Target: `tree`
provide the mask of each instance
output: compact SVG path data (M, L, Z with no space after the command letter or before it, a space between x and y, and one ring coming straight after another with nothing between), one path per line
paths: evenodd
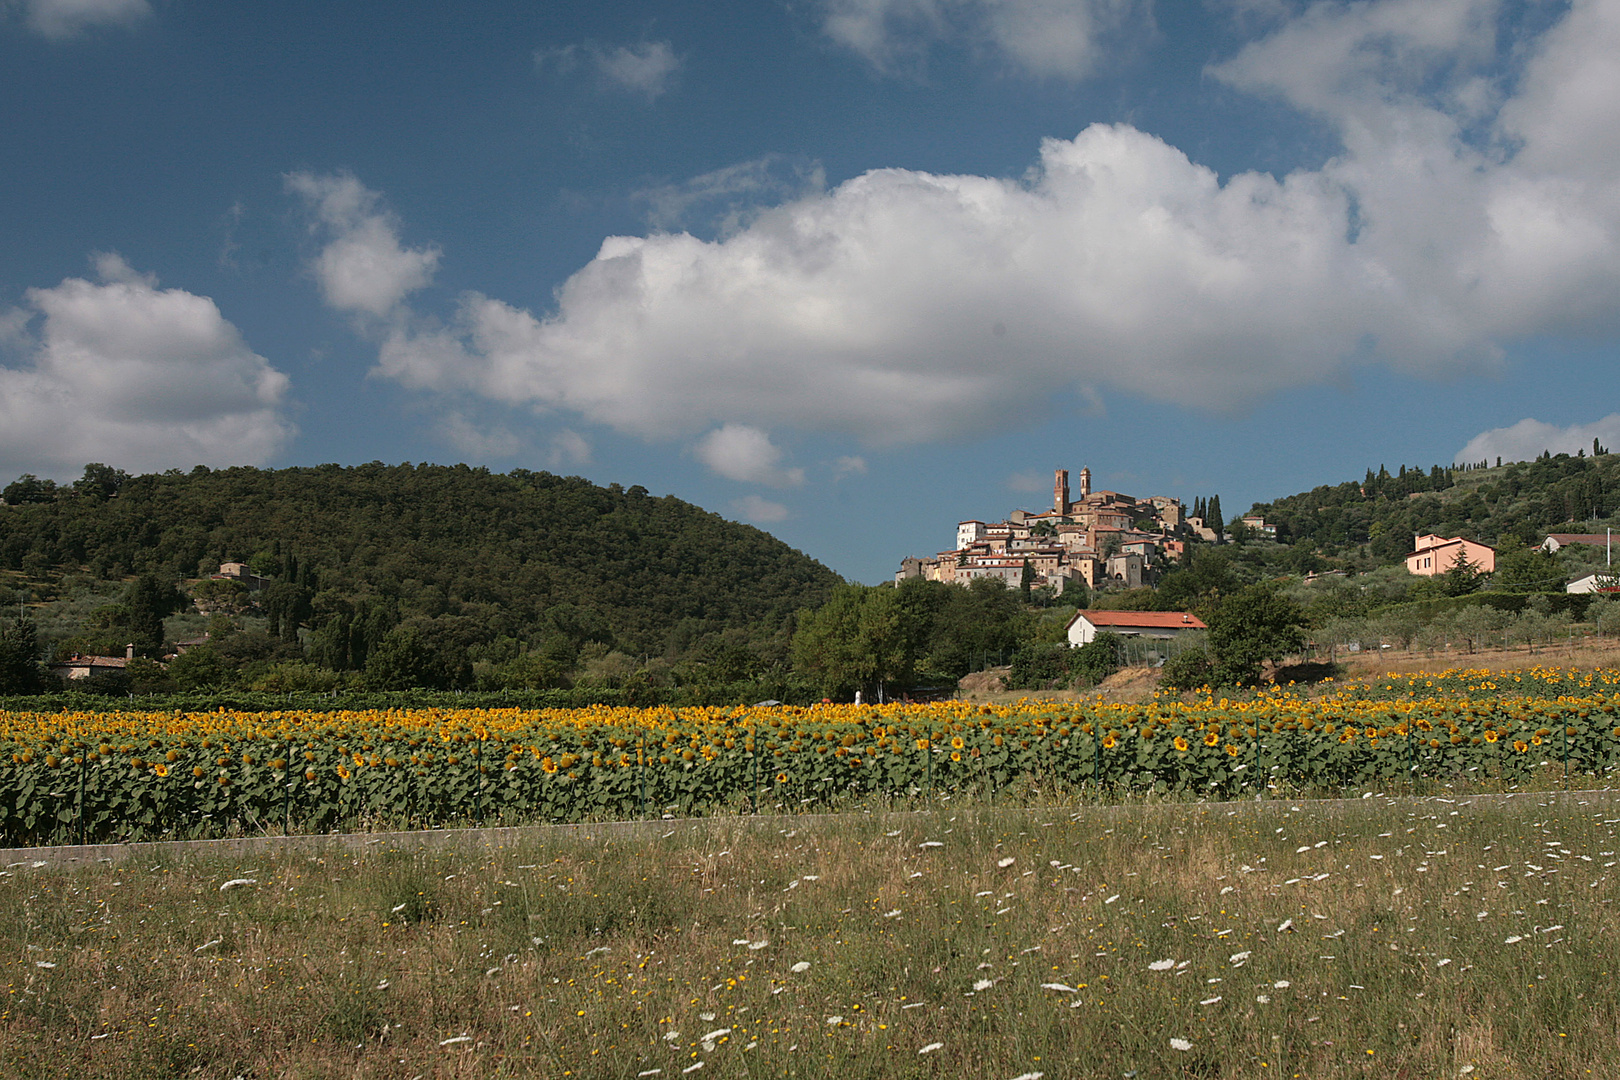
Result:
M826 605L802 617L791 648L795 669L818 678L828 695L851 696L855 690L882 689L887 682L910 685L921 643L919 611L905 611L899 587L846 585L837 588Z
M100 500L108 499L117 494L120 489L129 479L129 475L122 470L116 469L101 463L91 463L86 465L82 478L74 483L73 488L77 494Z
M41 663L35 627L31 621L19 618L0 627L0 694L32 694L44 687L47 674Z
M468 687L472 682L472 665L468 650L467 628L461 619L440 618L411 620L389 631L367 660L363 679L369 688L379 690L400 690L417 688L450 689Z
M1478 565L1467 558L1466 550L1460 547L1454 560L1443 576L1442 589L1445 595L1454 597L1466 595L1476 591L1484 584L1485 576Z
M1492 577L1493 587L1504 591L1519 592L1551 591L1563 587L1564 575L1556 557L1539 546L1532 547L1521 542L1515 536L1502 541L1499 548Z
M1219 494L1210 497L1208 505L1208 517L1204 524L1215 532L1218 543L1224 539L1224 527Z
M123 602L124 612L119 628L128 632L129 642L135 644L138 654L155 657L161 654L165 635L163 620L169 615L184 608L187 602L171 582L163 581L153 574L142 574L128 588Z
M53 480L42 481L32 474L24 474L15 481L5 487L0 493L0 498L8 505L15 506L33 503L47 503L53 501L56 495L56 486Z
M1277 661L1303 647L1305 614L1296 602L1281 594L1275 584L1265 583L1246 587L1222 600L1209 619L1209 642L1214 654L1213 680L1220 684L1253 684L1259 681L1261 666L1266 661Z
M1020 588L1021 597L1024 603L1029 603L1031 592L1036 576L1035 572L1028 558L1023 560L1021 573Z
M1586 617L1596 628L1600 637L1605 637L1620 633L1620 600L1601 596L1589 605L1586 612Z
M1452 621L1453 631L1465 641L1468 652L1472 653L1476 648L1484 647L1502 626L1503 614L1494 608L1475 604L1459 610Z

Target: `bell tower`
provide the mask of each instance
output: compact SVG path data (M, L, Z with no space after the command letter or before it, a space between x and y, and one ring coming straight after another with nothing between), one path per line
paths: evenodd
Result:
M1067 514L1069 499L1069 489L1068 470L1059 468L1055 472L1053 512L1059 515Z
M1080 473L1080 495L1082 499L1086 498L1091 492L1091 473L1088 467L1083 467Z

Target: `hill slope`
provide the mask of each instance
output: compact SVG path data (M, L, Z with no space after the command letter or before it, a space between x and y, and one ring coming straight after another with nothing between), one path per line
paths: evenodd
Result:
M1361 554L1381 564L1399 561L1409 550L1415 534L1463 535L1492 545L1505 542L1538 543L1547 532L1602 531L1603 524L1620 506L1620 455L1604 453L1592 457L1558 455L1491 468L1410 470L1372 472L1362 481L1329 486L1254 506L1253 511L1277 526L1279 541L1308 546L1327 556Z
M467 466L372 465L273 469L237 468L139 476L31 494L40 501L0 507L0 566L38 577L62 568L84 567L101 579L148 573L171 579L205 577L226 561L251 561L257 571L297 588L282 600L289 617L315 629L360 601L389 609L389 619L463 617L486 640L560 631L572 638L607 641L645 655L727 629L770 633L794 610L823 603L839 577L824 566L758 529L734 523L672 497L519 469L503 476Z

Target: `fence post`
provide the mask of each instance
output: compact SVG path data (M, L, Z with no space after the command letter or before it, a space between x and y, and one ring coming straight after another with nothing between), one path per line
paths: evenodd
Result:
M294 745L290 740L287 746L286 762L284 776L284 831L286 835L291 835L290 814L292 795L294 758Z
M78 841L81 846L86 843L86 833L83 809L85 789L85 776L88 765L88 751L82 751L78 757L79 765L78 788L76 814L79 835Z
M1094 748L1094 784L1099 802L1101 801L1101 739L1094 729L1092 733Z

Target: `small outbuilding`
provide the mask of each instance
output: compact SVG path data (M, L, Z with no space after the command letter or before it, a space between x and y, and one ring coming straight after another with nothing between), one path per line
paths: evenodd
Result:
M1179 612L1083 610L1076 613L1067 626L1067 638L1071 646L1083 646L1093 641L1099 632L1108 631L1124 637L1171 640L1189 631L1207 629L1206 624L1189 613Z

